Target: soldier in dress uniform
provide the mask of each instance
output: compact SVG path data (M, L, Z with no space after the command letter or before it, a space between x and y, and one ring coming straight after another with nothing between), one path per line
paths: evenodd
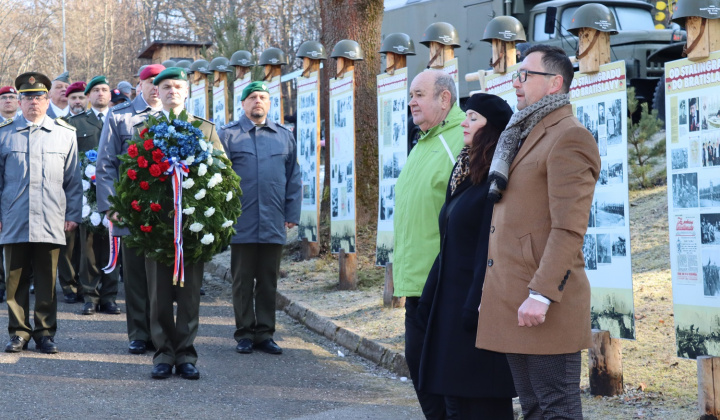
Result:
M66 91L66 96L68 99L69 113L67 116L68 118L72 116L77 115L86 111L88 103L88 99L84 92L87 86L86 82L82 81L78 81L70 85Z
M66 95L66 91L70 84L69 72L65 71L65 72L56 77L52 82L52 86L49 92L50 101L50 105L47 110L47 115L54 119L61 117L65 117L69 112L68 101Z
M107 233L103 234L88 232L81 224L80 228L81 250L80 281L82 288L82 292L85 303L82 311L82 315L93 315L97 310L109 314L120 314L121 312L115 302L118 289L118 273L115 271L111 273L104 273L102 267L106 266L109 260L109 239ZM105 76L95 76L87 85L84 92L90 103L91 107L88 111L69 118L68 122L76 128L78 151L84 152L98 147L104 121L108 114L111 95L110 86Z
M82 191L75 135L72 127L60 119L54 120L45 115L49 106L48 91L52 84L47 76L33 71L17 76L15 86L21 96L20 105L24 115L0 124L0 245L4 245L5 268L7 283L9 341L5 348L5 352L20 352L27 348L30 337L35 340L37 349L45 353L56 353L58 349L54 341L57 325L57 297L55 293L56 271L60 247L65 241L64 231L73 231L81 220ZM30 282L29 272L32 268L34 274L35 292L34 325L30 325L29 306Z

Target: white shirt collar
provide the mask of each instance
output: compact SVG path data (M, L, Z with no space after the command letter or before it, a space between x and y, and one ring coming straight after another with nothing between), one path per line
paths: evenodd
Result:
M51 101L50 100L50 105L53 109L54 112L56 116L61 117L62 117L66 116L69 112L69 104L64 108L60 108L57 106Z
M103 116L102 117L102 121L104 125L109 109L109 108L104 111L102 111ZM93 107L91 107L92 110L96 117L102 112L101 111L96 109Z

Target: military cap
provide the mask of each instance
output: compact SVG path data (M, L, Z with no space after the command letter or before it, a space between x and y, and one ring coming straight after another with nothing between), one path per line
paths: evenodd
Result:
M119 89L113 89L111 92L111 102L117 104L118 104L122 102L126 102L130 100L127 96L122 93Z
M24 95L31 96L36 96L46 94L51 87L52 83L48 77L43 74L36 72L27 72L18 76L15 80L15 86L18 92Z
M86 87L86 83L83 81L79 81L72 83L67 89L65 95L67 98L71 94L77 92L82 92L84 93Z
M169 80L182 80L187 81L187 72L185 69L177 67L169 67L161 72L154 78L153 83L155 86L159 85L161 81L168 79Z
M245 87L242 93L241 101L243 101L252 93L258 91L269 93L267 86L264 82L259 81L255 81L250 83L247 87Z
M70 72L66 71L56 77L53 81L59 81L70 84L69 73Z
M126 81L122 81L118 83L117 88L118 89L126 96L131 94L132 90L135 90L135 87L128 82Z
M96 86L102 84L110 85L106 77L102 75L98 76L96 76L89 81L91 82L88 83L84 92L86 95Z
M0 88L0 96L6 94L11 93L16 94L18 93L16 89L14 87L10 86L5 86Z
M138 70L136 75L135 73L135 77L140 77L141 74L146 67L148 67L148 65L142 65Z
M139 79L144 80L159 75L162 71L166 69L162 64L150 64L152 65L145 66L139 74Z

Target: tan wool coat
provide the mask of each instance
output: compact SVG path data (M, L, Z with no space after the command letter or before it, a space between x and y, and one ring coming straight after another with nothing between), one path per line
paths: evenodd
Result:
M567 105L552 112L537 124L525 140L510 167L508 185L501 200L495 205L490 232L487 268L480 310L476 344L478 348L507 353L532 354L554 354L573 353L591 346L590 286L584 270L582 247L595 186L600 170L600 157L594 138L573 115L571 105ZM544 323L535 327L519 327L517 310L529 295L529 288L552 300Z

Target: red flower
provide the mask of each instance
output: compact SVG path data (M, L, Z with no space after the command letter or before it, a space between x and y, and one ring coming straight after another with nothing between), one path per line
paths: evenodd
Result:
M167 177L168 176L165 175L161 176L158 178L160 182L164 182L167 178Z
M93 183L96 179L96 175L94 175L91 177L91 181L93 181Z
M151 176L156 177L160 176L162 173L163 172L158 164L152 164L149 169Z
M149 130L147 127L143 129L140 133L140 137L143 139L145 139L146 134L150 131Z
M161 172L164 173L170 168L170 165L168 161L166 160L164 161L163 161L159 164Z
M154 212L159 212L161 209L161 205L157 203L151 203L150 205L150 209Z
M130 157L135 158L138 156L138 150L136 145L134 144L132 145L130 145L127 152Z
M153 149L154 148L154 144L152 139L147 139L149 140L145 140L144 145L145 150L147 150L148 151Z
M139 212L140 210L141 212L141 208L137 200L133 200L131 204L131 207L135 210Z
M140 184L140 188L147 191L149 188L150 187L148 182L146 181L141 181Z
M148 166L148 162L146 158L142 156L141 156L137 158L137 163L140 168L147 168Z
M152 231L152 226L148 225L141 225L140 227L141 231L145 232L149 232L148 233Z
M152 157L155 163L161 163L165 155L164 154L160 149L157 149L152 152Z
M137 175L136 171L132 169L128 169L127 173L128 177L132 180L136 180L137 176Z

